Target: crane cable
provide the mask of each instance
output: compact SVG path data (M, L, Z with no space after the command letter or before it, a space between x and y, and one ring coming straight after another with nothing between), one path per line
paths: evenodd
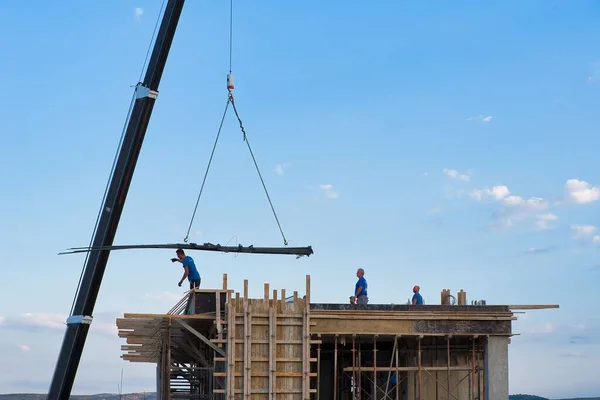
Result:
M259 167L249 142L243 124L236 107L233 94L234 85L233 80L232 69L233 15L233 0L230 0L229 44L229 73L227 77L227 81L228 99L221 121L215 140L202 183L184 241L188 242L191 229L203 191L206 180L220 135L229 104L231 104L238 122L242 134L243 140L246 144L251 156L268 201L283 240L285 247L288 243L281 225Z

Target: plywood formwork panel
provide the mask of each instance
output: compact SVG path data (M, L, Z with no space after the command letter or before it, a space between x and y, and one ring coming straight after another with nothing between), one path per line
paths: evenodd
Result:
M270 297L269 286L265 284L264 299L250 299L247 295L248 281L244 281L244 297L237 295L229 299L226 308L228 314L224 322L227 326L227 337L216 342L227 342L229 348L233 348L233 352L228 352L228 400L268 399L295 400L309 400L310 386L309 380L316 377L316 373L310 375L310 363L318 361L310 359L310 346L317 341L310 341L310 312L308 295L301 299L296 295L291 303L285 302L285 291L282 291L282 299L278 298L276 290Z

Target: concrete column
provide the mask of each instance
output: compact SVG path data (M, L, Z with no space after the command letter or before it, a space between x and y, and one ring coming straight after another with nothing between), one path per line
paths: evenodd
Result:
M507 400L509 395L508 362L508 337L502 336L489 336L487 340L485 351L485 400Z

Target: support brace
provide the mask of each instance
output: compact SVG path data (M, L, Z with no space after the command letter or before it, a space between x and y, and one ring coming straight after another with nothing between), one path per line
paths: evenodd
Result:
M142 82L137 84L135 91L135 99L139 99L147 97L154 99L158 98L158 91L152 90L147 87L143 86Z
M67 318L67 325L86 324L91 325L93 318L92 316L74 315Z
M226 354L223 349L220 348L213 343L207 338L185 322L179 319L175 319L176 323L177 322L193 334L200 339L215 351L221 355L222 357L226 357Z

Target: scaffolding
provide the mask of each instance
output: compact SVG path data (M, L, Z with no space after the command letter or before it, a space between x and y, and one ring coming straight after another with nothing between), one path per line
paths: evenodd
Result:
M117 320L119 336L127 340L122 358L132 362L157 363L157 393L160 400L175 399L242 400L254 399L309 400L453 400L506 399L508 395L507 351L514 315L509 306L485 305L362 305L310 303L310 276L306 275L306 293L301 298L296 291L287 298L285 290L270 290L268 282L264 284L264 297L257 299L249 298L247 279L242 294L228 288L225 273L222 289L196 289L189 292L166 314L127 314Z

